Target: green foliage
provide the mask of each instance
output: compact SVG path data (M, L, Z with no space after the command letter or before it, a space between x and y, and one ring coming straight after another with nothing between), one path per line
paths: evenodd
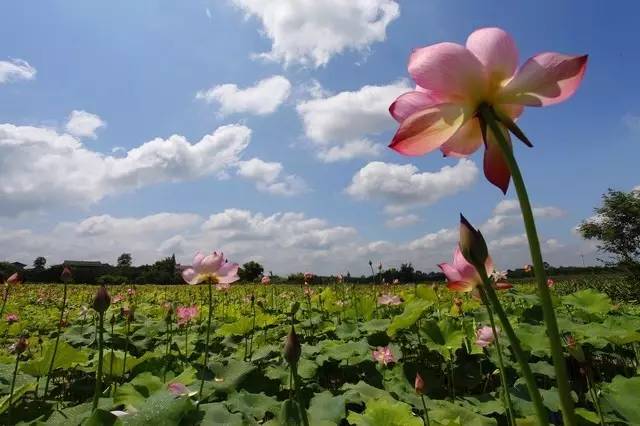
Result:
M254 282L258 280L262 275L264 271L263 266L258 263L254 261L250 261L243 264L241 268L238 270L238 274L241 280L247 282Z

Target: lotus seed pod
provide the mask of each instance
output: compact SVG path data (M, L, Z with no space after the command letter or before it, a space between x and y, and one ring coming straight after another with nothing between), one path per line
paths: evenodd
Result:
M93 303L93 308L99 313L103 313L109 308L111 301L109 294L105 286L103 284L97 291Z

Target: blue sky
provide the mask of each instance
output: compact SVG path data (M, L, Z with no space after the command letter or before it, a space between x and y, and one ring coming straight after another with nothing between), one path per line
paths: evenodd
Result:
M504 268L522 265L528 258L511 191L505 197L482 177L480 152L462 163L435 153L420 158L406 158L387 148L396 126L385 111L390 101L411 86L405 63L412 48L442 41L464 42L470 31L485 26L499 26L512 33L520 51L520 62L541 50L590 55L586 76L577 94L565 103L548 108L528 109L519 122L536 148L515 147L534 203L539 209L539 226L546 245L545 256L553 264L580 264L580 252L590 264L595 258L594 246L581 241L572 229L588 216L608 187L629 190L640 184L636 166L640 148L640 106L637 99L640 58L636 21L640 6L628 2L627 10L600 2L523 2L336 0L326 2L235 0L179 2L150 1L97 3L77 1L3 2L0 12L0 258L28 262L42 254L52 262L81 257L113 262L120 252L132 252L136 264L174 253L186 262L196 250L224 249L234 261L257 259L274 271L365 272L369 258L393 266L406 259L425 271L448 259L454 245L457 214L462 210L476 225L502 224L488 230L497 263ZM410 195L400 183L407 175L421 182ZM399 186L376 192L376 184L398 178Z

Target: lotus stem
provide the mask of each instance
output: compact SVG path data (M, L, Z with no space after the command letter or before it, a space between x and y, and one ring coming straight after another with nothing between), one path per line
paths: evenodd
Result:
M92 409L93 413L97 409L100 395L102 387L102 375L103 353L103 333L104 313L99 311L98 320L98 328L97 332L98 342L98 361L96 371L96 380L93 400Z
M495 113L487 106L481 106L478 111L493 133L510 170L520 205L533 264L538 292L541 301L544 319L550 344L553 363L556 375L556 382L560 399L561 410L565 426L576 426L576 421L573 401L570 394L570 385L558 326L549 289L547 284L541 250L531 205L524 181L511 147L507 141L496 120Z
M63 300L60 311L60 318L58 323L56 339L54 345L54 349L53 354L48 370L45 385L43 397L45 399L48 391L51 373L54 365L60 338L62 323L64 318L64 314L66 305L67 295L67 284L65 281L64 285L63 296Z
M16 359L11 385L9 397L9 407L8 414L9 424L12 424L13 399L14 389L19 365L20 353L16 353Z
M209 352L210 333L212 316L212 281L210 278L208 281L208 293L209 297L208 302L208 314L205 345L204 363L201 382L199 390L199 399L198 404L201 404L205 378L205 372L208 366Z

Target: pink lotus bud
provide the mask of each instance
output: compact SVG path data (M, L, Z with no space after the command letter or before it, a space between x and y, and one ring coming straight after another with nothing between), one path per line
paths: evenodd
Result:
M287 336L284 348L284 357L290 365L297 363L300 357L301 353L301 346L297 335L293 326Z
M61 281L65 283L71 282L73 278L71 270L67 267L64 267L60 277Z
M28 345L28 341L26 337L25 336L21 336L18 341L15 345L15 354L20 354L27 350Z
M547 286L548 288L552 288L555 284L554 280L550 278L548 278L547 281Z
M422 378L419 373L416 373L415 381L414 386L415 392L420 395L424 395L424 390L425 384Z
M98 289L94 298L93 305L94 310L100 313L104 313L109 307L111 303L111 299L106 287L103 285Z
M6 280L7 285L8 284L20 284L22 281L18 273L17 272L13 274Z
M485 263L488 257L488 250L484 239L481 233L470 224L465 217L461 213L460 218L460 231L459 244L462 255L466 260L477 268L481 267L485 269Z

